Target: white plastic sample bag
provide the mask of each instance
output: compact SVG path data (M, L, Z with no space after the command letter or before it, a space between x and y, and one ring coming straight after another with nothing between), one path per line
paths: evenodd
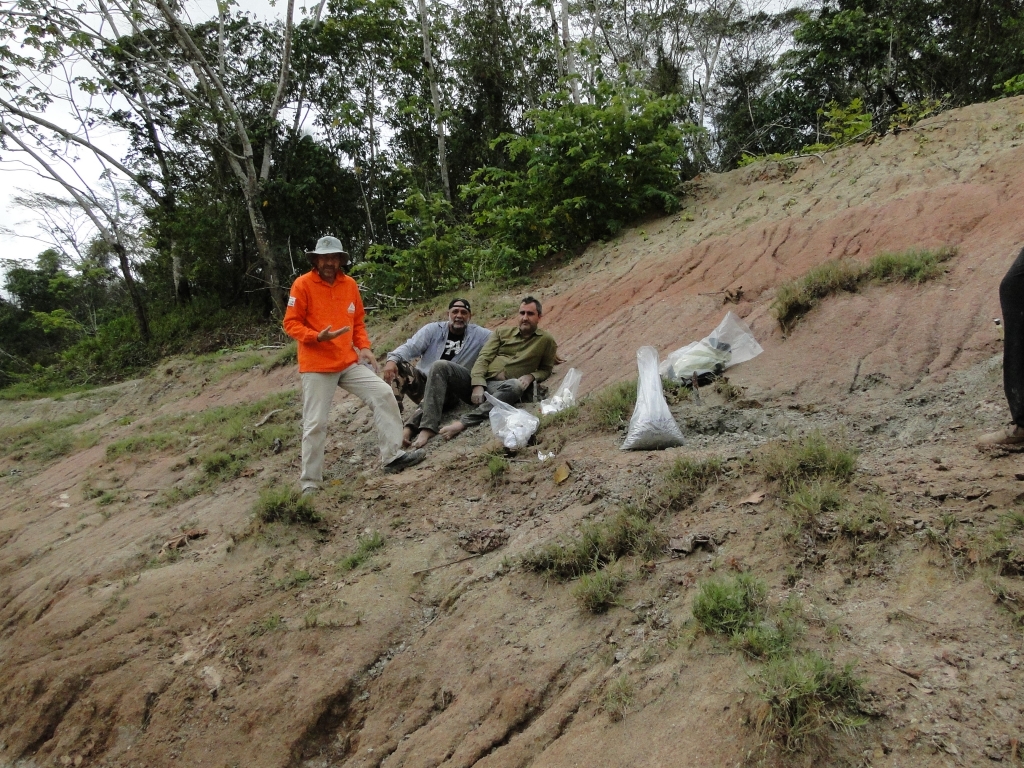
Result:
M730 310L715 330L702 340L673 351L659 367L659 374L673 381L690 381L694 375L718 374L730 367L749 360L760 354L763 350L754 337L748 325Z
M625 440L621 447L622 450L650 450L661 449L684 444L684 439L681 430L672 415L665 400L658 368L658 352L652 347L646 346L639 349L637 353L637 360L639 372L637 400Z
M489 415L492 431L502 441L505 448L512 450L517 450L526 446L531 437L536 431L539 425L539 419L524 410L515 408L493 397L489 393L485 393L485 399L493 405Z
M540 411L542 415L546 415L556 413L576 404L578 387L581 380L581 373L574 368L570 368L558 389L553 396L540 402Z

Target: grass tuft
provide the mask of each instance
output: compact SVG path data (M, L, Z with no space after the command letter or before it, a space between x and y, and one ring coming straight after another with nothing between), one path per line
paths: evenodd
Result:
M278 486L261 491L253 510L255 518L262 523L270 523L274 522L311 524L319 522L322 518L315 509L310 498L302 496L298 490L285 486Z
M343 572L347 572L353 570L365 562L372 554L385 546L385 537L379 532L370 532L372 533L357 537L357 548L355 552L343 558L338 564L338 569Z
M832 731L849 731L868 722L857 711L863 692L862 682L853 675L852 664L838 669L833 662L813 652L771 660L751 676L759 688L759 696L767 704L757 721L757 730L766 743L774 744L785 752L801 751L812 745L823 745L825 737Z
M669 510L680 510L689 506L714 482L720 479L724 473L721 459L717 457L694 459L679 457L665 473L664 480L659 496L660 506Z
M583 574L572 590L572 594L584 609L594 613L602 613L617 604L618 595L628 582L619 568L603 569L594 573Z
M785 500L784 505L797 527L808 529L817 525L821 516L841 509L846 504L846 495L844 489L833 480L828 478L802 482L798 482L790 494Z
M864 268L858 263L846 260L833 260L814 267L802 277L779 286L771 309L783 330L788 332L799 319L819 303L823 298L844 291L850 292L856 291L864 275Z
M594 572L624 556L633 555L648 557L659 553L664 547L665 539L652 522L634 511L622 510L609 521L582 525L579 538L560 542L554 542L522 555L521 562L527 569L566 579L578 578L588 573Z
M625 672L619 677L608 684L602 704L603 709L608 713L612 721L621 721L632 706L635 695L633 686Z
M791 493L802 483L820 478L846 482L852 477L856 466L857 452L840 444L837 439L827 439L817 430L793 441L777 441L769 444L757 459L758 467L766 481L777 481L784 490Z
M783 330L787 332L824 298L842 292L856 292L863 283L873 279L882 282L906 282L921 283L941 275L943 271L942 264L956 255L957 249L949 247L934 249L911 249L900 252L879 254L866 265L843 259L830 261L814 267L798 279L780 285L771 309Z
M142 434L120 439L107 445L106 450L106 457L111 460L124 456L138 454L145 454L157 451L172 449L177 450L184 448L185 441L182 435L168 432L156 432L148 434Z
M765 603L767 596L767 584L748 573L743 573L731 578L709 580L702 583L692 605L692 611L694 618L702 628L709 632L733 636L759 624L765 616Z
M875 257L867 266L867 274L873 279L883 282L902 282L923 283L944 273L942 264L956 255L958 249L951 247L943 247L938 249L924 250L913 249L896 253L882 253Z
M601 390L588 399L586 407L592 420L598 427L608 430L614 430L628 423L635 405L637 396L637 380L632 380L613 384Z
M487 467L492 481L496 481L506 474L510 468L510 464L507 458L502 455L493 454L489 457L487 463Z
M539 431L548 428L554 428L574 424L579 420L581 407L578 405L573 405L555 413L540 416Z

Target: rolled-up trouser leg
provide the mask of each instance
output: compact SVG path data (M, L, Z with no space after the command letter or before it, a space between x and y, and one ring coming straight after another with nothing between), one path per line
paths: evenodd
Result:
M502 381L492 381L487 383L487 391L495 398L505 403L512 405L517 403L521 400L523 389L519 383L518 379L510 379ZM488 419L492 405L486 401L459 419L467 427L474 426Z
M405 453L401 448L403 425L398 405L391 387L364 365L354 363L341 373L338 385L362 400L372 408L382 463L386 465Z
M449 361L439 360L433 363L428 374L424 395L421 405L423 415L419 425L419 429L428 429L436 433L440 428L443 411L452 408L461 401L470 402L472 387L472 379L468 369Z
M1004 326L1004 361L1003 365L1004 389L1014 423L1024 428L1024 250L1022 250L1000 284L999 294Z
M322 483L327 422L333 398L341 373L302 373L301 377L303 396L303 425L301 451L301 467L300 484L302 488L317 488Z

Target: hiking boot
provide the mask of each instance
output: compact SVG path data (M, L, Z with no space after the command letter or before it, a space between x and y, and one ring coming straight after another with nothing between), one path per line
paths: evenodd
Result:
M385 473L398 473L421 462L425 458L426 454L425 450L421 449L407 451L383 467Z
M977 442L977 446L987 446L1014 445L1024 443L1024 427L1014 424L1010 425L998 431L986 434L980 437Z

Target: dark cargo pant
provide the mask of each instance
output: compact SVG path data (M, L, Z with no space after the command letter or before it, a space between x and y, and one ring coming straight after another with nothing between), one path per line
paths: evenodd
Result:
M420 408L406 420L405 425L415 432L421 429L429 429L435 433L439 431L443 412L455 407L460 402L471 403L472 383L470 372L462 366L446 361L439 360L431 366ZM523 391L517 379L488 381L485 389L497 399L512 405L520 401ZM476 425L487 419L492 406L486 401L459 419L467 427Z
M1024 250L1022 250L1000 284L999 293L1004 325L1004 358L1003 367L1004 389L1013 421L1016 425L1024 427Z

